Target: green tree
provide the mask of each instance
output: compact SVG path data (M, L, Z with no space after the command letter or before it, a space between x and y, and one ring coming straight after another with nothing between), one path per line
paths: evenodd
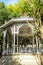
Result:
M2 2L0 2L0 25L4 24L6 22L4 21L8 19L8 13L6 9L5 4Z

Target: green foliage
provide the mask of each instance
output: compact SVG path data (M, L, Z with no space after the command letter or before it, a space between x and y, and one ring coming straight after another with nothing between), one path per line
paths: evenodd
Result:
M6 7L7 10L9 14L8 18L10 18L10 19L15 17L19 17L23 15L24 11L25 12L28 14L26 15L33 16L34 12L36 12L36 11L39 7L39 0L30 0L32 1L28 0L19 0L19 2L17 4L13 5L11 4Z
M3 24L5 20L10 20L8 19L16 18L22 16L23 16L24 12L26 12L28 16L34 17L32 16L35 15L37 10L38 10L39 6L40 6L39 1L40 0L30 0L32 1L28 0L19 0L19 2L18 3L14 5L10 4L6 6L5 5L2 1L2 4L0 1L0 25L2 25Z
M9 19L8 18L8 14L7 11L5 7L5 4L2 2L0 2L0 25L4 24L5 20Z

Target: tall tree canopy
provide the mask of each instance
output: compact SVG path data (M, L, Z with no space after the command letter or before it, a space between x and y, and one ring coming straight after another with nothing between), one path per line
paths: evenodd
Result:
M39 0L30 0L32 1L28 0L19 0L19 2L17 4L13 5L11 4L7 6L7 9L9 13L9 17L14 18L12 17L17 17L22 16L25 11L26 11L27 15L32 16L33 16L33 13L34 15L36 11L39 7Z
M0 2L0 25L4 24L5 20L8 19L8 13L6 9L5 4L2 2Z
M5 20L7 20L17 17L23 16L23 13L26 12L28 16L29 16L33 17L34 14L35 16L34 17L36 17L37 16L36 12L39 10L40 6L40 0L30 0L32 1L28 0L18 0L20 1L16 4L15 5L11 4L10 4L6 6L5 5L3 2L0 2L0 25L2 25L3 24ZM41 14L43 14L43 8L41 8L42 10L41 9Z

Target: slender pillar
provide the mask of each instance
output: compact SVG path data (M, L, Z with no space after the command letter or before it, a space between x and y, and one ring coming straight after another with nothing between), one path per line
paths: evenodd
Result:
M12 45L11 54L15 53L14 52L14 27L12 25L11 29L12 33Z
M40 49L40 44L41 42L39 38L39 45L38 45Z
M18 32L17 34L17 54L18 52Z
M36 48L38 54L38 39L36 35Z
M8 42L7 44L7 56L8 54Z
M33 35L33 53L34 51L34 33Z
M14 40L13 51L13 55L15 52L15 26L14 24L13 30L14 34L13 32L14 36Z
M3 53L1 54L5 54L5 43L6 31L3 31Z

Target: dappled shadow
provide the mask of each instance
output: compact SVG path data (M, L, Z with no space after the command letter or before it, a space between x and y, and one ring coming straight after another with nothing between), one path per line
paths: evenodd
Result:
M37 54L36 57L36 61L38 65L43 65L43 54ZM37 61L37 59L38 59L38 60Z
M16 58L13 60L12 56L2 56L2 58L0 60L0 64L3 65L22 65L18 62L18 58Z
M22 60L19 61L19 56L17 59L16 57L13 61L14 64L17 65L23 65L20 63L21 61Z
M41 65L43 65L43 55L42 53L40 57Z

